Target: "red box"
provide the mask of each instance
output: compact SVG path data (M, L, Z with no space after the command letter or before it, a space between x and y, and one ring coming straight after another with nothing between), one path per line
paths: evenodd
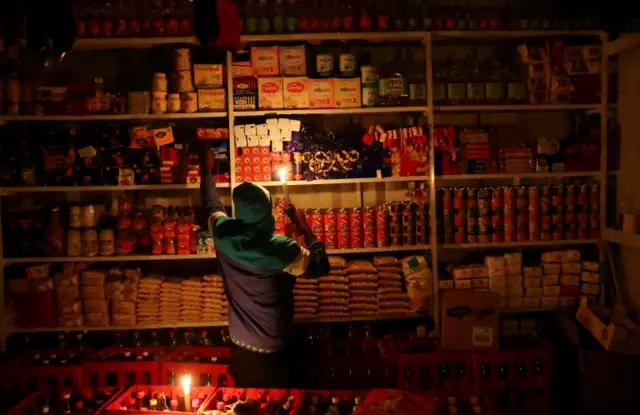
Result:
M271 174L271 166L269 165L263 165L262 167L262 171L263 175L265 174L269 176L270 178Z
M127 389L108 404L104 410L103 413L130 415L136 411L124 410L121 409L122 405L129 405L129 399L139 391L145 392L145 395L151 394L156 395L163 392L166 396L176 397L182 390L182 386L154 385L133 385ZM190 391L192 399L202 393L206 395L199 404L197 409L192 412L201 412L206 402L210 400L211 395L215 392L216 387L196 387L192 386ZM168 411L163 412L146 410L145 413L156 414L184 415L186 412Z
M258 182L262 181L262 175L258 173L259 174L255 174L252 176L252 180L249 181Z
M303 391L298 389L271 389L249 388L238 388L224 387L217 390L207 399L202 407L202 411L212 411L223 405L225 399L231 399L235 401L251 398L257 402L265 402L268 407L272 407L274 401L278 402L278 407L282 406L288 399L289 397L293 397L293 407L288 412L292 414L300 414L302 404L305 400Z
M260 181L267 181L265 182L271 181L272 177L271 173L269 172L267 175L266 173L262 175L262 180Z
M290 162L291 160L291 153L287 152L281 152L280 154L282 163L283 162Z
M243 156L241 159L242 165L247 166L251 166L252 164L252 158L249 156Z
M443 352L439 351L432 353L400 353L397 358L398 366L398 385L401 389L410 391L429 390L443 391L448 393L457 391L470 394L478 392L474 386L474 354L470 352ZM450 374L444 380L439 376L439 372L444 369ZM461 376L461 365L464 365L464 376Z
M66 358L70 361L76 358L78 352L69 350L40 350L22 354L11 366L9 373L3 373L3 377L11 380L10 390L14 390L22 394L39 390L45 387L68 388L79 388L83 386L83 375L81 364L70 364L44 365L45 361L57 360L61 361ZM36 355L43 364L35 365L32 362Z
M268 156L262 156L261 159L261 165L266 166L270 166L271 164L271 158Z

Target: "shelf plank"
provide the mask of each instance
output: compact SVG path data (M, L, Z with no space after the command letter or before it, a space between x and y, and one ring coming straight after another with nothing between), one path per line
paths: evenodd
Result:
M543 308L521 309L512 309L504 308L506 309L501 309L498 311L502 314L516 314L535 313L550 312L554 312L558 311L558 309L552 308Z
M228 116L228 112L197 112L195 113L176 113L154 114L106 114L84 115L30 115L0 116L0 122L38 122L91 121L115 121L119 120L123 121L130 120L166 120L197 119L224 118Z
M201 44L196 37L148 37L146 38L111 38L107 39L99 38L78 38L72 48L76 50L103 50L129 48L132 49L143 49L158 46L175 45L180 44L197 45Z
M615 243L624 246L633 248L640 249L640 234L634 234L613 229L608 228L603 231L603 239L608 242Z
M28 193L51 192L89 192L112 191L150 191L173 190L189 190L200 189L200 185L182 184L160 184L158 185L132 185L122 186L118 185L78 186L30 186L0 187L0 196L5 195L9 195L15 193ZM217 183L216 188L230 188L230 183Z
M19 264L42 263L85 262L119 262L142 261L155 261L178 260L199 260L216 259L215 255L197 255L137 255L115 256L102 256L88 257L84 256L76 257L36 257L14 258L3 258L4 265Z
M454 105L434 106L434 112L504 112L527 111L561 111L584 110L600 110L602 104L568 104L564 105L544 104L535 105L524 104L520 105Z
M287 181L287 186L310 186L333 185L365 184L378 183L391 183L400 182L423 181L429 181L429 176L408 176L406 177L391 177L379 179L380 178L367 178L345 179L335 179L306 181ZM273 187L282 186L282 182L278 181L272 181L268 182L252 182L258 184L264 187Z
M462 31L452 30L450 31L437 31L431 32L434 40L471 39L518 39L542 37L601 37L606 34L603 30L584 30L580 31L568 30L507 30L490 31L488 30Z
M468 174L454 175L436 176L436 182L458 181L462 180L466 181L479 180L491 180L514 179L555 179L562 178L585 177L600 177L601 173L600 171L590 171L588 172L561 172L539 173L514 173L486 174Z
M412 113L410 112L427 112L428 108L420 106L414 106L410 107L382 107L360 108L343 108L321 109L276 109L253 111L237 111L233 114L236 118L241 117L251 117L275 115L356 115L379 114Z
M416 245L412 246L385 247L375 248L364 248L342 249L327 249L327 254L339 254L344 255L349 254L372 253L383 253L400 252L423 251L431 249L430 245Z
M623 35L617 39L609 42L604 46L605 53L609 56L617 54L636 48L640 46L640 34L631 34Z
M536 241L509 242L495 243L476 243L454 244L447 244L439 245L438 248L449 249L464 249L487 248L494 248L499 249L525 247L547 247L573 245L581 245L598 244L598 239L588 239L586 240L580 240Z
M14 328L10 333L33 333L56 332L91 331L108 331L156 329L211 327L227 326L229 324L225 321L212 321L212 322L180 323L163 323L128 326L87 327L53 327L31 328ZM327 319L309 319L295 320L294 324L311 324L343 322L389 321L394 320L424 318L430 317L430 314L422 314L408 313L404 314L354 317L350 316Z
M240 39L241 43L272 42L308 42L312 43L324 41L358 41L381 42L406 41L420 41L424 40L428 32L420 31L408 31L404 32L343 32L321 33L303 33L287 34L265 35L243 35Z

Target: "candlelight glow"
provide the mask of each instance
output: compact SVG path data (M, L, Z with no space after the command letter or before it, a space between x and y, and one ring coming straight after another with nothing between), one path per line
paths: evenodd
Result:
M287 180L286 177L286 169L284 168L280 168L279 171L279 175L281 183L285 184Z
M191 376L190 375L186 375L181 378L181 384L183 388L183 390L185 394L189 392L192 382Z

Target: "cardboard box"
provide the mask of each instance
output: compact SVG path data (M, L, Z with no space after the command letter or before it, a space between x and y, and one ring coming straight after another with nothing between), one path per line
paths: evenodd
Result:
M280 74L283 76L306 76L306 51L304 45L300 45L296 46L279 46L279 56Z
M252 46L250 50L251 60L251 65L255 76L260 77L270 77L279 75L279 59L278 46Z
M569 274L579 274L582 270L581 263L579 262L564 262L566 263L562 263L561 267L562 269L562 273Z
M489 267L488 270L488 276L491 278L498 278L502 277L502 278L506 277L506 268L495 268Z
M455 288L458 289L471 289L472 287L472 283L470 279L466 279L468 280L455 280Z
M559 304L559 297L542 297L540 307L542 308L546 308L553 309L558 308Z
M295 77L293 78L284 78L284 107L293 109L298 108L308 108L309 104L309 99L307 83L307 77Z
M277 77L273 78L258 78L258 107L261 109L280 109L284 106L283 83L283 79Z
M530 287L540 287L541 285L541 278L539 277L524 277L524 286L529 288Z
M335 108L334 85L334 79L308 79L309 108L320 109Z
M518 275L519 276L510 276L506 277L506 283L507 287L523 287L523 277Z
M576 318L596 339L606 350L622 354L631 354L636 355L640 354L640 328L629 318L625 309L621 307L617 307L613 310L609 310L602 307L598 307L590 308L586 297L581 297L579 307L576 314ZM607 316L606 320L600 316Z
M238 78L251 77L255 77L252 66L251 67L251 62L234 62L232 65L232 79Z
M511 296L507 297L507 307L510 309L522 309L524 306L523 297L519 296Z
M194 83L197 88L207 87L210 88L221 88L224 82L223 69L223 64L193 64L194 78Z
M560 295L560 286L555 285L557 286L545 286L541 289L543 290L542 296L545 297L559 297Z
M488 351L497 351L499 346L499 309L500 299L496 293L458 290L444 290L442 298L442 329L441 346L443 350Z
M598 273L594 272L587 271L583 271L581 274L581 281L596 284L598 284L600 280L600 276Z
M518 265L507 265L506 270L506 272L507 276L522 275L523 273L522 267Z
M84 312L88 314L89 313L108 313L109 309L109 304L108 300L84 300Z
M334 81L334 90L335 104L337 108L359 108L362 106L361 101L361 82L360 78L336 78Z
M576 298L571 296L560 296L559 299L559 307L567 307L574 306L576 303Z
M226 108L226 90L223 88L216 89L198 89L198 110L201 112L224 111Z
M505 253L504 256L505 262L507 266L512 265L517 265L521 266L522 262L522 254L520 253Z
M558 285L560 281L560 275L558 274L551 274L547 275L542 276L542 285L545 286L554 285Z
M525 297L535 298L539 298L542 297L543 293L543 289L541 288L535 287L527 287L525 290Z
M472 284L473 289L480 288L488 288L489 286L489 279L487 278L475 278L471 280Z
M568 274L566 275L562 275L560 278L560 283L561 285L574 286L578 286L580 282L580 278L579 275L572 275Z
M438 283L439 287L439 289L443 290L444 289L454 289L454 281L449 279L447 280L440 279Z
M501 287L499 288L490 288L489 291L495 292L502 298L507 297L508 295L508 291L506 287Z
M548 275L549 274L560 274L562 269L561 268L561 264L557 263L549 263L543 262L543 273Z
M536 308L540 308L541 304L541 298L538 298L526 297L524 298L523 299L523 308L528 309Z
M505 269L505 261L503 256L488 256L486 257L485 258L485 265L491 269Z
M587 261L583 261L582 264L582 268L587 271L598 272L599 272L599 263L595 262Z
M542 277L543 275L543 271L541 267L524 267L523 269L523 273L525 277Z
M520 286L521 287L509 287L507 288L508 294L508 296L512 297L517 296L522 297L524 294L524 288Z
M599 288L600 288L599 284L582 283L581 286L581 292L582 294L591 295L598 295L599 293Z
M455 267L452 271L452 275L455 280L464 279L470 279L473 277L473 273L472 269L465 266L461 266L459 267Z
M506 277L490 277L489 280L489 286L493 291L493 289L506 288L507 286Z

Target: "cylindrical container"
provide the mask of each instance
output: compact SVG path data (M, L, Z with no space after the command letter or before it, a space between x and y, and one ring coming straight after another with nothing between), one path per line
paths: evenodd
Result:
M516 188L516 241L527 241L529 232L528 231L528 222L529 224L527 206L528 208L528 192L527 187L521 186Z
M325 248L328 249L333 249L337 248L337 242L338 224L337 213L336 209L328 209L324 211L324 218Z
M87 228L94 228L97 224L96 208L92 205L87 205L81 208L81 226Z
M190 92L194 91L193 81L192 74L191 70L186 70L182 71L179 71L177 80L178 84L178 92Z
M360 67L361 73L361 83L364 87L364 85L378 85L378 80L377 69L373 66L366 65Z
M152 238L151 243L151 253L154 255L162 255L164 251L163 250L163 239L159 239L153 240Z
M150 102L151 102L150 95L148 91L131 91L127 93L127 109L128 113L133 114L149 114Z
M338 231L337 240L337 245L339 249L350 249L351 247L351 232L348 230L344 231Z
M154 73L152 83L152 92L154 93L159 92L163 92L165 93L165 95L168 90L168 84L167 77L165 73Z
M491 238L492 242L504 242L504 201L503 190L501 187L491 188L491 216L492 220L491 229Z
M387 213L386 207L384 205L378 207L375 212L376 234L376 247L383 247L388 246L389 241L388 239L388 235L389 217Z
M67 232L67 256L71 257L82 256L82 234L80 230L72 229Z
M82 234L82 255L90 257L97 256L99 252L98 239L98 235L96 229L85 229Z
M342 53L339 57L339 71L344 75L352 75L356 73L357 68L355 55L351 53Z
M316 57L316 71L320 77L328 77L332 75L334 70L334 60L333 55L329 54L317 54Z
M154 98L153 96L151 107L152 105L152 114L162 114L167 112L168 107L168 103L166 98L166 94L162 93L154 93Z
M180 112L181 108L181 103L180 94L178 93L171 93L166 96L168 96L167 103L167 112L172 113L176 113Z
M490 233L491 227L491 192L489 188L482 188L477 191L478 197L478 209L479 213L478 226L478 242L483 243L487 243L491 241L491 237Z
M363 107L376 107L379 103L378 89L377 84L373 85L362 85L361 90L361 99Z
M512 242L516 240L516 202L515 200L516 196L515 187L508 186L503 188L504 210L504 242Z
M362 210L359 208L353 208L348 210L349 219L350 235L350 240L351 248L363 248L363 242L362 235L363 231L362 214Z
M363 246L366 248L372 248L376 246L376 241L375 208L367 207L362 210L363 241Z
M320 209L309 209L308 213L306 214L306 218L310 228L316 237L323 243L325 238L324 223L324 212Z
M196 92L185 92L181 94L181 109L183 113L192 113L197 112L198 104L198 98Z
M467 231L466 227L467 221L465 197L465 189L461 188L457 188L452 190L446 189L453 194L453 207L451 211L453 218L453 240L458 244L466 243L466 235ZM449 217L445 215L445 234L448 233L448 228L446 225L449 221Z
M529 241L536 241L540 239L540 197L539 190L537 186L530 186L528 189L528 215Z
M341 232L349 232L350 230L349 213L347 209L342 208L337 210L337 221L338 231Z
M83 211L82 207L78 206L71 206L69 209L69 224L70 228L75 229L81 228L83 225Z
M175 255L176 253L176 247L175 240L173 239L165 239L163 242L163 253L166 255Z
M100 231L99 238L99 256L110 256L114 255L115 251L115 235L113 229L104 229Z
M565 188L565 214L564 218L565 222L565 239L569 240L576 239L577 233L577 190L575 185L567 185Z
M564 197L565 189L563 185L553 186L551 202L552 203L551 210L552 234L552 240L563 240L565 235L564 218Z
M180 71L191 70L191 54L190 49L186 48L177 48L174 53L174 62L175 70Z
M479 212L478 205L478 200L477 198L478 194L476 188L466 188L467 204L467 243L477 243L478 241Z

